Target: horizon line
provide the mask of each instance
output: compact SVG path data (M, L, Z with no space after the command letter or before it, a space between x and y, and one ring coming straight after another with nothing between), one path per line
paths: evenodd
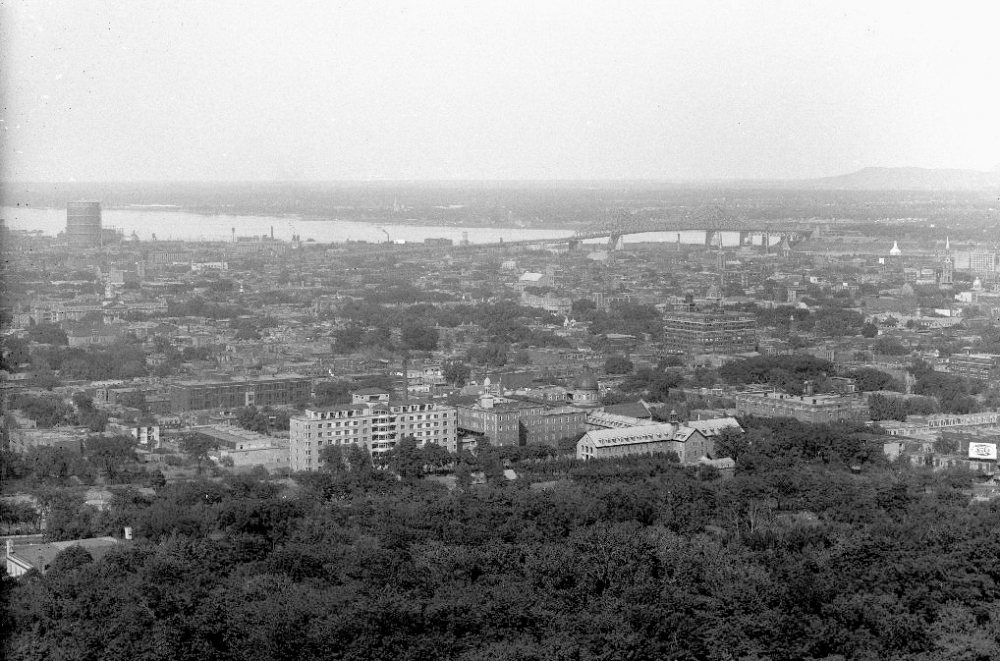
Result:
M732 177L654 178L648 177L624 178L473 178L433 178L383 179L377 178L355 179L125 179L13 180L7 179L0 181L0 186L25 185L126 184L313 184L361 185L394 184L631 184L647 184L681 186L688 185L753 184L769 184L817 182L849 176L868 171L888 170L951 173L962 173L978 175L1000 175L1000 169L986 170L967 168L946 168L915 166L868 166L839 174L814 177Z

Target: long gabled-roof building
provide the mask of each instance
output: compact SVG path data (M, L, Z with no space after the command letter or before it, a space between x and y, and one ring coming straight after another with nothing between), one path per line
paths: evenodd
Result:
M712 458L714 451L714 440L696 429L679 423L657 423L621 428L597 429L586 432L578 442L576 455L578 459L597 459L670 452L674 452L682 464L695 464L704 457Z

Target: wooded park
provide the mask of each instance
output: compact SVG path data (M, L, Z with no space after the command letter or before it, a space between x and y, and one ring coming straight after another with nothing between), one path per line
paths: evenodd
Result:
M135 533L98 561L76 548L45 572L2 581L6 659L739 659L993 659L1000 640L1000 509L994 502L971 502L975 478L966 472L887 462L878 443L858 428L748 419L746 435L721 438L721 447L737 460L736 476L726 479L711 467L681 467L670 454L589 463L519 450L483 450L451 490L412 469L427 458L412 448L378 469L361 450L341 454L323 471L276 481L260 475L191 480L159 485L151 497L131 488L119 490L93 529L75 532L101 536L130 525ZM485 471L485 485L468 480L469 468ZM505 461L519 476L513 481L502 476Z

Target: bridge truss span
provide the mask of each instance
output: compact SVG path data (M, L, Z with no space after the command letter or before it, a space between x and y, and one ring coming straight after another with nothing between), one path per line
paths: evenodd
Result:
M623 236L654 232L706 231L706 245L714 245L720 232L739 232L741 246L752 237L779 237L797 240L811 236L816 228L805 223L794 223L761 219L749 219L733 216L720 207L714 206L697 209L671 217L641 218L623 211L614 211L599 222L579 230L569 239L572 244L608 236L610 246L614 247Z

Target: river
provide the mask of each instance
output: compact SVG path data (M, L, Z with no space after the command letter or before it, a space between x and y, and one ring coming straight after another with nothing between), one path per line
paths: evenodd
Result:
M355 241L384 242L388 239L397 242L422 242L428 238L447 238L458 244L466 235L470 243L490 243L545 239L562 239L572 235L572 230L445 226L370 223L335 219L309 219L293 216L206 215L188 212L169 207L123 208L102 211L102 226L119 230L127 237L134 234L141 240L229 241L235 232L236 236L257 236L273 234L276 239L291 240L294 235L321 243ZM46 235L55 236L66 229L66 209L48 209L5 206L1 208L3 218L11 230L42 231ZM625 243L652 242L677 242L677 232L653 232L626 236ZM684 231L679 234L681 244L704 245L705 231ZM738 246L739 233L723 231L723 245ZM607 239L596 239L586 243L603 244ZM759 245L760 237L754 240ZM778 237L772 237L775 244Z

